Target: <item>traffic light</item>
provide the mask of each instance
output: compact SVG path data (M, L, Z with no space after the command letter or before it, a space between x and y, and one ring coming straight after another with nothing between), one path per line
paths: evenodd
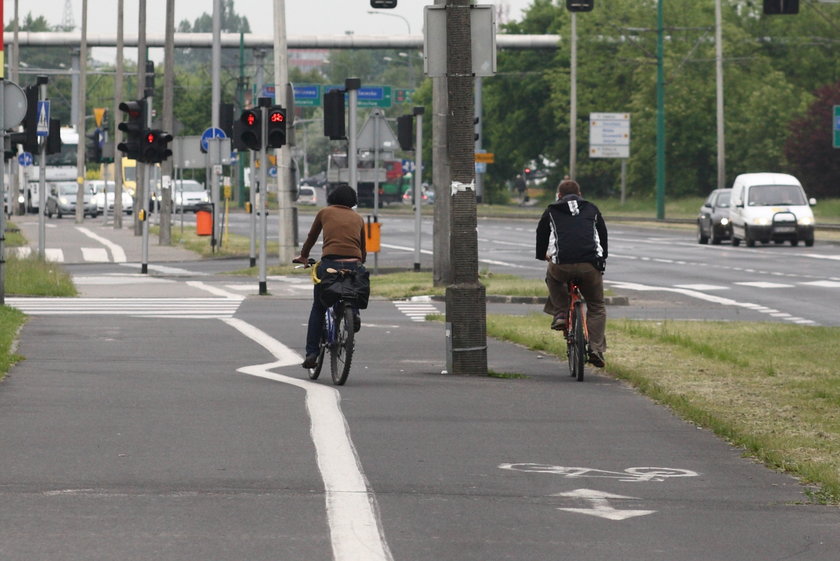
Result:
M145 130L143 134L143 143L140 161L147 163L160 163L166 160L172 155L172 151L168 148L168 144L173 138L170 134L158 129Z
M259 151L261 148L261 116L259 108L253 108L242 111L238 121L234 123L234 141L237 148Z
M21 124L23 128L23 132L12 133L9 135L11 145L21 144L24 151L36 154L39 152L39 146L37 132L37 122L38 86L26 86L25 92L27 103L27 109L23 120Z
M61 152L62 142L61 144L60 129L61 124L59 119L50 119L49 128L49 132L46 144L46 154L50 155Z
M123 142L118 144L117 149L125 154L127 158L135 160L139 162L143 162L141 151L143 147L143 135L146 128L146 117L145 113L146 103L144 99L134 101L122 102L119 106L120 111L125 112L127 119L118 125L118 129L126 133Z
M575 12L585 12L592 11L594 7L594 0L566 0L566 6L568 11Z
M414 116L410 114L397 117L398 140L400 147L404 150L409 151L414 149L414 145L413 124Z
M286 144L286 112L284 108L278 105L273 105L268 109L267 118L267 122L266 143L267 147L275 148L279 148Z
M763 0L763 8L764 14L771 15L798 14L799 12L799 0Z
M97 127L94 131L86 135L89 140L86 150L86 161L90 163L101 163L102 159L102 131Z
M346 138L344 96L344 91L337 89L332 89L324 95L324 135L329 137L332 140L342 140Z
M377 9L391 9L397 7L397 0L370 0L370 7Z

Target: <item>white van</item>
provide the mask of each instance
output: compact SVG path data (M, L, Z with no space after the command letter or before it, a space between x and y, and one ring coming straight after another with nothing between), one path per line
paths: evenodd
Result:
M808 200L800 183L793 175L777 173L748 173L736 176L732 189L730 209L730 219L732 227L732 246L738 246L742 239L748 247L753 247L758 240L762 243L789 241L794 247L802 240L809 248L814 242L814 216L810 206L817 203L814 199Z

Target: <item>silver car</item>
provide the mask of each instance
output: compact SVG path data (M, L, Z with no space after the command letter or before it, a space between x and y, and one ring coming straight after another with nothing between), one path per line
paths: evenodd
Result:
M64 181L49 184L48 196L46 200L46 206L45 213L50 219L55 214L59 219L64 215L75 215L76 211L78 184L73 181ZM83 201L84 209L83 215L94 217L98 214L95 201L94 202L92 193L85 188Z

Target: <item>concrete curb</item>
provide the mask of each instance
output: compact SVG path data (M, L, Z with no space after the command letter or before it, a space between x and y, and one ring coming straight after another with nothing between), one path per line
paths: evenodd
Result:
M530 304L541 305L545 303L546 297L526 296L492 295L487 295L485 300L489 303L516 304ZM606 305L629 305L629 298L625 296L607 296L605 300ZM446 301L444 296L432 295L434 296L423 296L410 298L416 300Z

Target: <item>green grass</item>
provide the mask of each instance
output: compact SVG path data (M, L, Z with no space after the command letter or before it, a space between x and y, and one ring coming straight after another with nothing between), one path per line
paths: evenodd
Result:
M840 373L835 366L840 361L839 328L808 327L769 323L704 322L656 322L612 320L608 322L607 372L630 382L644 394L670 407L683 417L713 431L771 467L786 471L815 486L808 493L814 502L840 504ZM547 329L544 314L535 314L528 316L487 316L487 332L490 336L515 342L560 357L566 356L562 339Z
M5 306L0 306L0 379L1 381L11 366L23 358L14 351L15 342L17 338L19 330L24 323L26 318L24 314L16 309Z
M53 262L41 260L34 256L22 259L10 254L6 259L5 280L5 291L7 295L31 296L70 297L78 294L70 275L63 270L59 264Z

